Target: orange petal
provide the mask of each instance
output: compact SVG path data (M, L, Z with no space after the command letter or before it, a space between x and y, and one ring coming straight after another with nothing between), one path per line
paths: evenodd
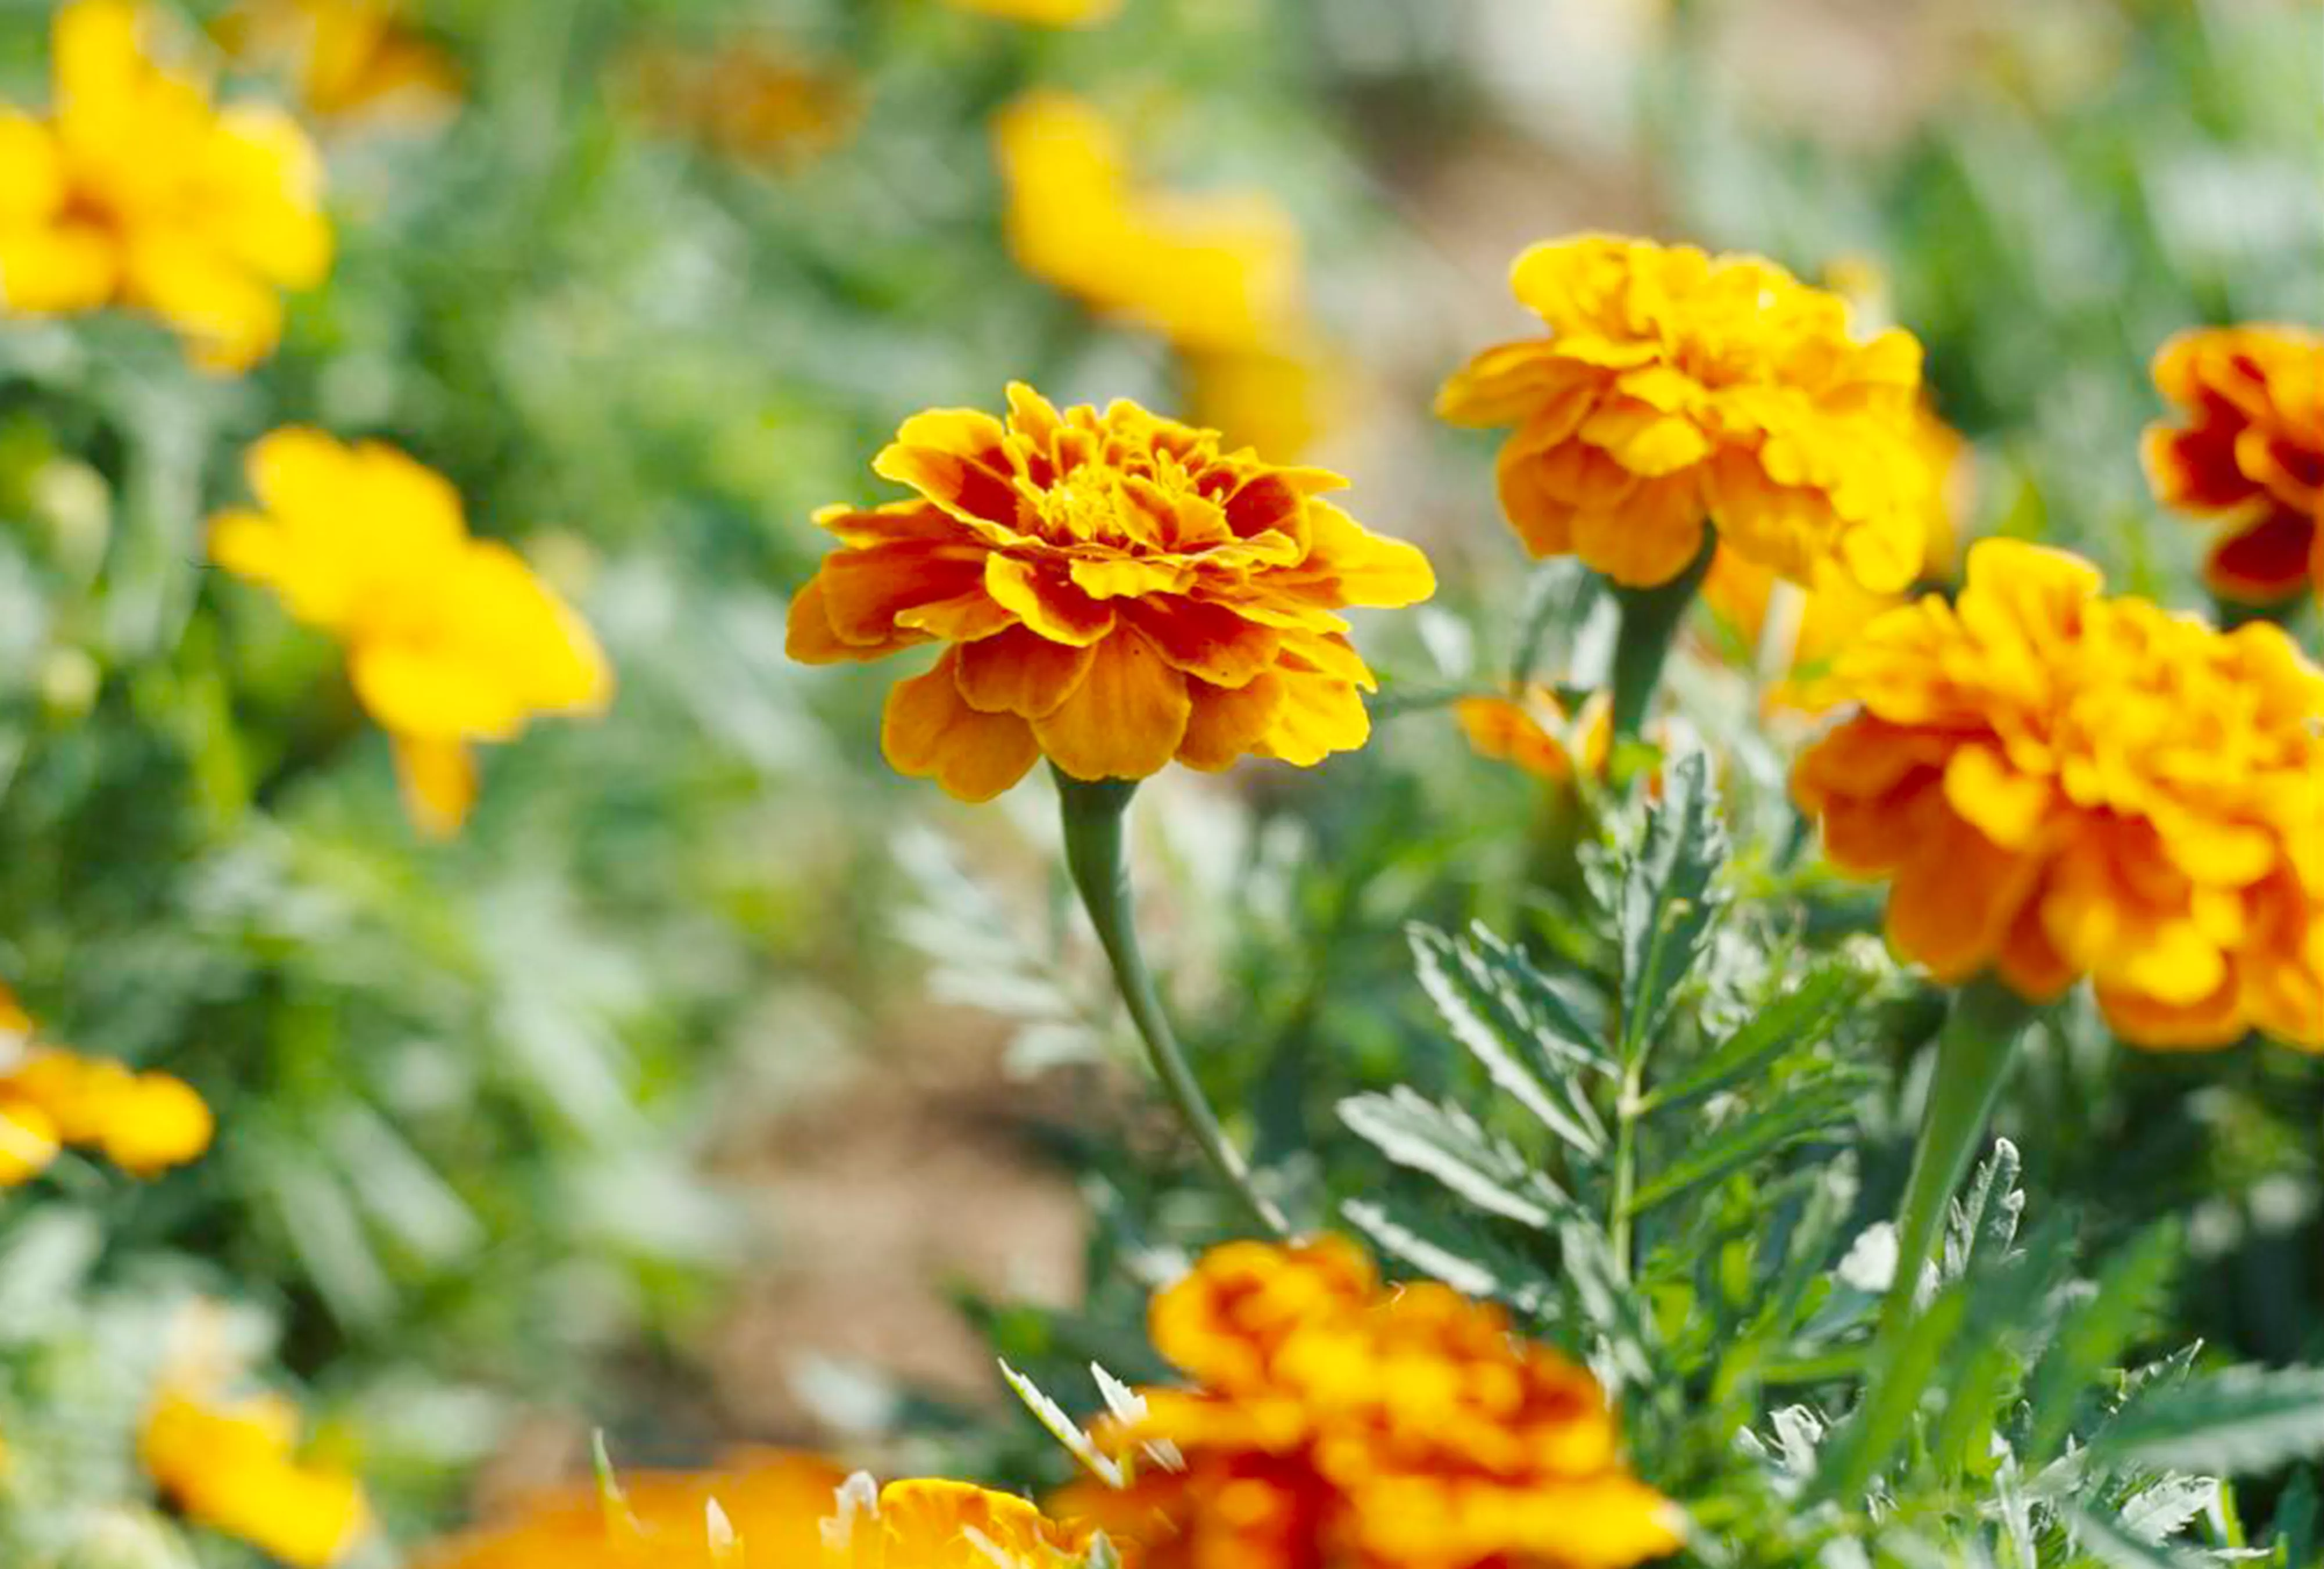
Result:
M1031 727L1015 715L979 713L964 700L956 683L958 651L950 648L927 673L899 683L890 693L883 714L882 747L890 764L906 776L934 779L946 792L964 801L984 801L1001 794L1022 778L1039 753Z
M983 552L969 547L936 544L912 540L836 551L825 559L819 574L825 607L834 635L843 642L871 646L890 643L899 630L911 631L899 623L899 613L973 596L982 592L985 572Z
M1283 679L1274 675L1262 675L1238 689L1222 688L1199 680L1189 681L1192 714L1176 757L1179 761L1205 771L1222 771L1242 756L1258 752L1280 713L1284 699Z
M1338 680L1325 675L1283 676L1284 698L1265 739L1264 753L1299 766L1314 766L1332 752L1360 749L1370 737L1370 721L1360 691L1353 683Z
M1093 650L1053 642L1019 625L991 637L964 644L958 651L958 687L964 701L982 713L1012 713L1030 720L1056 711L1084 677L1093 658Z
M1006 555L992 554L983 561L983 585L991 598L1020 618L1025 624L1049 641L1084 647L1104 639L1115 627L1115 614L1109 605L1093 598L1071 582L1068 573L1046 561L1038 564Z
M1124 628L1097 644L1085 677L1054 712L1033 722L1041 750L1063 771L1075 779L1145 778L1161 770L1176 753L1187 730L1192 706L1186 678L1171 667L1144 634Z
M1222 605L1175 596L1162 596L1131 601L1122 610L1129 622L1148 636L1169 665L1217 687L1244 687L1273 664L1283 638L1276 630L1243 618Z
M2295 596L2309 584L2312 555L2324 531L2312 520L2290 512L2276 512L2251 527L2228 534L2213 549L2206 563L2205 577L2208 586L2221 597L2240 602L2270 604Z

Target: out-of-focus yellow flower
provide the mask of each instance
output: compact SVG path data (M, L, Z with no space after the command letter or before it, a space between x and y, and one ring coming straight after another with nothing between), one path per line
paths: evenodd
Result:
M792 603L788 649L807 663L874 659L932 640L946 645L934 669L892 689L882 734L890 763L967 800L987 799L1011 786L1043 754L1075 780L1141 779L1176 761L1215 771L1250 753L1307 766L1365 742L1370 727L1360 694L1374 678L1348 640L1342 606L1410 605L1434 592L1432 570L1416 549L1372 535L1320 496L1346 482L1321 470L1278 467L1125 401L1059 412L1028 386L1011 385L1006 420L972 411L934 411L908 420L872 467L920 494L872 510L827 508L816 521L843 541Z
M1280 460L1304 452L1341 419L1341 389L1347 371L1336 356L1309 337L1281 347L1189 354L1185 359L1193 415L1196 423L1220 430L1230 443L1249 446Z
M19 1186L45 1172L60 1152L62 1146L52 1119L39 1107L0 1092L0 1190Z
M2162 1048L2226 1046L2255 1027L2296 1045L2324 1048L2324 678L2278 628L2262 623L2223 634L2136 598L2102 599L2098 571L2075 557L2013 541L1987 540L1970 548L1967 586L1954 606L1932 596L1876 619L1839 658L1832 682L1858 711L1800 759L1793 779L1795 798L1822 821L1828 854L1841 870L1890 880L1886 926L1893 946L1949 983L1993 968L2021 995L2046 1000L2088 974L2111 1026L2130 1043Z
M2186 332L2165 344L2153 363L2153 375L2160 392L2183 412L2184 424L2155 423L2145 433L2143 454L2154 493L2166 504L2227 527L2209 558L2206 579L2220 598L2265 605L2292 597L2307 584L2324 594L2324 336L2293 326L2255 325Z
M211 523L210 556L229 571L273 589L294 618L332 633L346 644L352 685L366 710L392 735L409 808L422 829L439 835L457 829L474 796L470 743L512 740L538 714L597 712L611 697L612 674L586 623L507 545L469 537L457 494L440 476L396 450L376 443L346 445L315 430L287 428L264 438L248 455L247 475L263 511L228 511Z
M360 1481L340 1468L300 1460L297 1454L300 1418L294 1406L273 1395L221 1401L201 1383L177 1383L164 1389L146 1417L140 1442L141 1458L161 1491L194 1520L257 1547L297 1569L321 1569L343 1558L370 1527L370 1513Z
M1430 1282L1386 1292L1363 1256L1334 1239L1296 1247L1238 1242L1214 1251L1152 1306L1153 1342L1196 1386L1141 1390L1145 1413L1102 1434L1124 1453L1162 1448L1172 1463L1139 1465L1122 1491L1088 1483L1071 1493L1072 1503L1144 1542L1148 1569L1286 1569L1329 1563L1336 1569L1465 1569L1517 1564L1538 1569L1618 1569L1673 1552L1683 1541L1681 1512L1623 1468L1618 1429L1594 1380L1549 1350L1516 1338L1504 1314Z
M302 131L277 107L243 105L214 108L203 82L160 64L148 51L149 16L134 0L76 0L59 10L54 32L54 106L45 119L0 106L0 308L32 315L80 312L115 303L152 312L182 334L197 364L222 372L244 369L271 353L281 335L283 310L278 291L313 288L328 272L332 235L320 207L321 165Z
M1254 194L1193 196L1148 192L1135 182L1119 128L1091 103L1065 93L1040 90L1003 109L993 128L1007 197L1004 220L1011 250L1026 271L1083 300L1096 310L1139 324L1187 351L1240 352L1276 346L1303 317L1299 235L1288 215L1270 198Z
M868 1476L847 1477L821 1459L793 1454L748 1454L712 1472L644 1474L621 1481L617 1491L575 1486L539 1496L511 1515L421 1556L420 1569L734 1569L762 1563L782 1569L1065 1569L1086 1553L1090 1533L1056 1525L1024 1500L949 1481L900 1481L877 1490Z
M1877 594L1903 591L1923 567L1923 518L1934 481L1914 430L1920 396L1920 346L1901 329L1860 341L1849 332L1846 302L1762 260L1600 235L1535 245L1514 264L1515 294L1549 325L1551 336L1504 344L1479 354L1439 394L1438 413L1460 424L1518 427L1499 455L1499 490L1506 514L1535 557L1574 555L1620 585L1651 587L1680 576L1699 553L1707 524L1741 555L1804 586L1833 571Z
M0 1044L14 1041L20 1041L32 1033L34 1027L32 1020L12 989L4 982L0 982Z
M1611 698L1604 693L1593 694L1571 717L1554 692L1536 685L1518 697L1478 697L1462 699L1454 706L1454 716L1475 752L1487 758L1508 761L1545 780L1563 783L1578 777L1603 778L1612 752Z
M305 110L320 120L429 131L456 116L465 93L461 72L448 55L404 23L397 0L244 0L219 22L217 36L237 61L281 74L294 83Z
M0 1106L21 1121L29 1112L34 1131L44 1130L50 1141L96 1151L134 1177L151 1177L198 1158L209 1148L215 1131L213 1115L198 1093L181 1080L161 1072L134 1073L118 1062L89 1057L43 1045L0 1070Z
M735 37L723 40L713 52L687 53L669 47L646 50L632 60L628 72L630 93L647 120L663 131L688 138L721 157L778 170L791 169L833 150L853 132L861 108L853 84L830 71L808 65L757 39Z
M945 0L955 9L1038 25L1056 27L1091 27L1112 18L1120 9L1121 0Z

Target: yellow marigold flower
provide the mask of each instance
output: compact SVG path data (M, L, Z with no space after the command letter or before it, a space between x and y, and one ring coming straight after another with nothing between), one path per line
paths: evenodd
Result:
M2324 678L2276 626L2253 623L2227 635L2135 598L2102 599L2097 570L2073 556L2009 540L1974 545L1958 605L1932 597L1879 617L1839 657L1832 680L1857 711L1799 761L1793 790L1803 808L1822 819L1827 852L1840 869L1891 881L1886 925L1893 946L1949 983L1993 968L2020 994L2046 1000L2088 974L2111 1026L2130 1043L2156 1048L2220 1047L2255 1028L2302 1047L2324 1048Z
M1103 1524L1118 1524L1146 1544L1148 1569L1284 1569L1327 1563L1338 1569L1469 1569L1493 1564L1536 1569L1618 1569L1673 1552L1683 1539L1680 1511L1621 1466L1618 1432L1598 1384L1582 1369L1514 1335L1504 1314L1430 1282L1386 1292L1362 1254L1342 1241L1289 1247L1240 1242L1213 1251L1186 1279L1156 1298L1150 1321L1154 1343L1197 1387L1142 1390L1145 1414L1107 1432L1125 1453L1167 1445L1172 1463L1141 1466L1122 1491L1085 1484L1072 1495Z
M1111 19L1120 8L1121 0L946 0L955 9L1034 24L1054 27L1089 27Z
M177 1077L162 1073L134 1073L118 1062L86 1057L54 1047L42 1047L0 1071L0 1103L35 1114L51 1141L97 1151L133 1176L150 1177L198 1158L208 1149L214 1133L213 1115L198 1093Z
M1075 780L1143 779L1176 761L1215 771L1250 753L1307 766L1365 743L1370 724L1360 692L1375 685L1338 609L1410 605L1434 592L1432 570L1416 549L1370 534L1320 495L1346 483L1321 470L1278 467L1128 402L1058 411L1028 387L1011 385L1006 420L972 411L934 411L908 420L872 467L920 494L872 510L827 508L816 521L843 541L792 603L787 646L804 662L876 659L922 641L946 644L934 669L890 692L882 734L888 761L904 774L935 779L960 799L984 800L1010 787L1043 754Z
M272 106L213 106L204 83L161 65L147 52L147 14L132 0L74 0L58 12L54 40L54 108L45 120L0 106L0 310L33 314L77 313L115 303L152 312L180 332L198 364L216 370L242 370L267 355L280 338L283 311L277 291L317 286L328 272L332 235L320 207L321 163L290 117Z
M475 789L468 743L512 740L536 714L597 712L611 697L612 675L588 628L509 546L469 537L458 495L443 478L396 450L376 443L345 445L312 429L287 429L265 437L251 452L245 467L262 511L232 511L213 520L209 544L211 558L235 574L274 589L293 618L337 636L347 647L349 673L359 701L393 738L409 807L422 829L439 835L454 831L464 818Z
M1333 355L1309 341L1298 341L1278 349L1261 348L1189 354L1185 361L1193 416L1198 424L1220 430L1228 440L1284 457L1305 452L1342 414L1342 381L1345 369Z
M2163 394L2183 411L2184 424L2155 423L2145 431L2143 454L2154 493L2167 504L2227 527L2208 559L2207 581L2222 599L2264 604L2288 599L2310 582L2324 594L2324 336L2292 326L2258 325L2187 332L2168 342L2155 358L2153 375Z
M1550 327L1550 337L1508 343L1480 353L1439 394L1438 413L1460 424L1518 427L1500 451L1499 490L1505 512L1535 557L1573 555L1618 584L1651 587L1680 576L1699 553L1707 524L1742 555L1804 585L1821 569L1840 571L1875 593L1904 590L1923 566L1922 515L1932 481L1913 431L1920 390L1920 346L1894 328L1861 343L1849 332L1846 302L1762 260L1597 235L1535 245L1513 267L1514 292Z
M52 1119L38 1105L16 1099L0 1089L0 1190L19 1186L47 1171L63 1148Z
M145 1419L140 1443L141 1458L161 1491L189 1517L224 1534L251 1544L296 1569L322 1569L344 1557L369 1528L370 1514L361 1485L352 1475L332 1466L301 1463L295 1455L300 1420L295 1407L275 1396L219 1402L200 1387L175 1386L163 1390Z
M1454 705L1454 717L1475 752L1487 758L1512 762L1523 771L1553 782L1604 776L1611 753L1611 699L1602 693L1593 695L1571 717L1554 692L1537 685L1516 697L1480 697L1462 699Z
M1134 182L1121 133L1095 106L1068 94L1041 90L1017 100L995 118L995 143L1006 191L1005 224L1010 249L1025 271L1081 299L1094 309L1137 324L1190 351L1241 352L1278 346L1301 319L1301 243L1294 222L1272 198L1259 194L1184 196L1148 192Z
M426 130L440 125L456 115L465 91L462 74L449 56L406 23L397 0L244 0L217 24L220 43L239 61L283 74L294 84L308 113L324 121L364 122Z

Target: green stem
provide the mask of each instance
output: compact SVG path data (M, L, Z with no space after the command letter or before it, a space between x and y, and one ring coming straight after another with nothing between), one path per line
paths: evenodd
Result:
M1633 1210L1637 1176L1637 1131L1643 1105L1645 1052L1642 1048L1626 1066L1616 1112L1616 1141L1609 1229L1611 1251L1621 1279L1626 1283L1633 1277Z
M1957 994L1938 1039L1937 1057L1923 1126L1899 1214L1895 1272L1883 1312L1883 1335L1897 1334L1911 1316L1922 1270L1934 1254L1948 1204L1967 1173L1989 1123L2014 1059L2015 1046L2033 1011L2028 1003L1988 976L1968 983Z
M1658 690L1667 656L1679 626L1709 570L1716 550L1716 535L1706 526L1702 549L1685 569L1665 583L1648 588L1618 587L1615 591L1620 615L1612 673L1612 729L1616 743L1640 738Z
M1066 863L1110 963L1122 998L1162 1086L1183 1123L1213 1168L1265 1231L1281 1239L1291 1235L1291 1227L1279 1209L1256 1190L1248 1165L1229 1140L1186 1062L1167 1021L1137 936L1124 841L1127 809L1137 785L1134 780L1079 781L1058 771L1056 775L1059 790Z

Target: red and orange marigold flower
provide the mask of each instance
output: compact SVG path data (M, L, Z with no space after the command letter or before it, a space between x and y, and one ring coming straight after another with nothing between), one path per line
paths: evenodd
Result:
M1293 1247L1237 1242L1216 1250L1154 1304L1150 1328L1157 1347L1191 1378L1194 1388L1141 1389L1145 1413L1104 1430L1105 1441L1141 1458L1124 1489L1084 1483L1073 1500L1142 1543L1151 1569L1621 1569L1676 1550L1684 1525L1676 1508L1623 1468L1618 1430L1600 1389L1589 1374L1545 1348L1516 1338L1504 1314L1431 1282L1386 1291L1360 1251L1336 1238Z
M1793 789L1802 807L1822 820L1828 854L1841 870L1890 880L1886 926L1893 946L1949 983L1991 969L2023 996L2048 1000L2087 974L2110 1025L2128 1042L2155 1048L2216 1048L2256 1029L2303 1048L2324 1048L2324 677L2276 626L2258 623L2225 634L2135 598L2102 599L2098 571L2074 556L2017 542L1991 540L1971 548L1967 585L1955 605L1932 596L1877 618L1837 660L1831 680L1855 712L1799 761Z
M1074 780L1144 779L1175 761L1221 771L1248 753L1308 766L1366 741L1371 673L1348 640L1342 607L1407 605L1434 591L1430 567L1413 547L1371 535L1322 496L1345 482L1323 470L1280 467L1128 402L1058 411L1028 387L1013 385L1006 420L971 411L935 411L909 419L872 466L918 496L872 509L828 508L816 521L842 541L792 603L788 648L807 663L877 659L924 641L944 645L935 667L890 691L882 734L888 761L904 774L934 779L960 799L985 800L1013 785L1043 755Z
M2255 325L2187 332L2166 343L2153 365L2156 385L2181 411L2183 423L2156 423L2145 432L2143 457L2156 495L2167 504L2226 527L2209 557L2206 577L2215 594L2232 601L2267 605L2291 598L2310 584L2324 594L2324 335L2290 326Z
M1535 557L1573 555L1621 586L1653 586L1682 576L1701 551L1707 525L1740 555L1806 586L1836 571L1875 594L1903 591L1921 569L1926 497L1936 482L1916 435L1922 351L1911 335L1893 328L1861 342L1850 332L1847 303L1764 260L1599 235L1535 245L1513 267L1514 292L1550 327L1550 336L1509 342L1480 353L1439 394L1439 414L1459 424L1517 427L1499 455L1499 492L1506 514Z

